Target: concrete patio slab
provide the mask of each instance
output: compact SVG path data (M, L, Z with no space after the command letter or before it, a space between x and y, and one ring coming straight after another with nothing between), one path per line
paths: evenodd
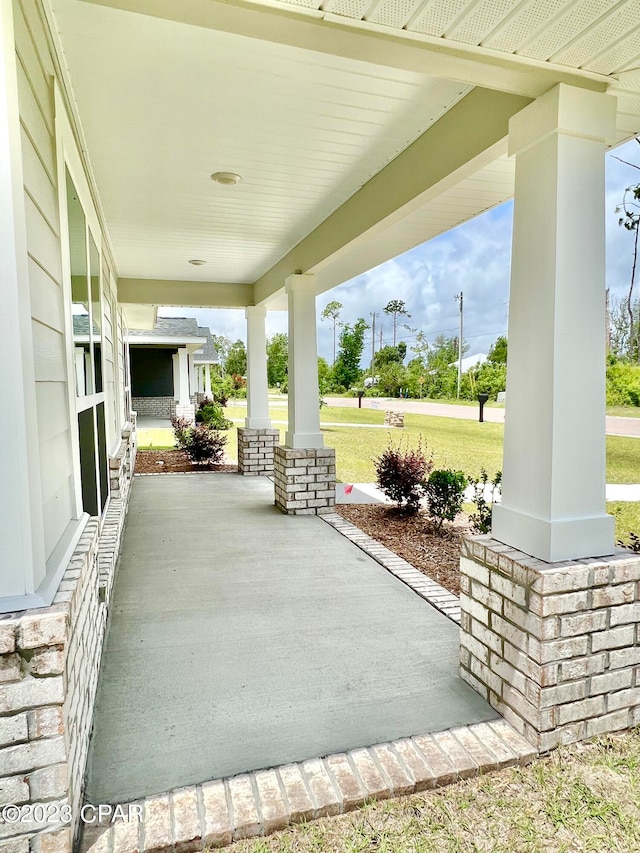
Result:
M87 790L90 802L122 802L213 779L496 718L496 712L458 678L459 628L320 518L283 516L273 508L273 486L267 479L208 474L138 477L134 483L99 688Z

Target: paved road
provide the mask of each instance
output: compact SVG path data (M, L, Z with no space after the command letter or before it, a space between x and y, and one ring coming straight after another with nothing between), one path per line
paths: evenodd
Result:
M402 412L463 419L478 420L478 408L474 406L435 403L412 399L366 398L363 401L363 408L373 408L372 404L377 404L377 408L382 410L389 409ZM640 438L640 418L631 418L607 416L606 421L607 434ZM486 422L504 423L505 409L501 408L484 407L484 418ZM351 408L357 408L358 400L354 398L332 397L325 397L327 405Z

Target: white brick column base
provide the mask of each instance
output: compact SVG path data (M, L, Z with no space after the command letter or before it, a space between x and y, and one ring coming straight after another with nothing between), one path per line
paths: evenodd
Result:
M184 419L191 423L195 423L195 405L190 403L191 404L182 405L178 402L175 407L175 417Z
M541 752L597 735L640 724L640 557L622 549L611 557L582 559L550 564L516 551L486 535L464 539L461 560L461 676Z
M279 443L279 429L253 429L239 427L237 431L238 461L238 467L239 473L245 476L256 475L272 475L274 470L274 449Z
M283 512L289 514L325 514L333 511L335 504L335 485L336 479L335 452L333 448L294 449L277 445L275 449L274 467L275 505Z

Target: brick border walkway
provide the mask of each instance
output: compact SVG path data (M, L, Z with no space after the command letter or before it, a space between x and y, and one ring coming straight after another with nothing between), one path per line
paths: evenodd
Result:
M337 513L321 515L322 519L347 538L434 607L458 625L460 624L460 599L436 582L432 580L409 563L384 546Z
M502 719L425 735L420 735L370 747L209 782L149 797L135 803L141 807L142 820L133 815L131 820L85 827L82 853L128 853L172 850L176 853L190 853L206 846L224 847L239 839L266 835L297 822L345 813L369 801L410 794L440 787L493 770L529 763L536 755L536 750Z

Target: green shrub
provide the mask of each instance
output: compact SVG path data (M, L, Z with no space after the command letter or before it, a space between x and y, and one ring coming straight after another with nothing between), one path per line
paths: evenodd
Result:
M211 428L217 430L225 430L232 427L232 422L225 417L223 409L221 405L206 398L200 405L195 416L196 422L205 424Z
M176 448L185 451L194 464L221 464L224 456L224 446L227 441L226 436L222 436L216 431L204 423L200 423L195 426L185 419L172 417L172 424Z
M227 441L227 437L220 434L205 424L199 424L191 429L185 449L192 463L199 464L217 465L223 463L224 453L224 446Z
M618 361L611 359L606 371L607 405L615 406L640 406L640 365L628 362Z
M174 440L176 449L186 450L189 439L189 434L193 427L190 421L186 419L174 416L171 420L172 427L174 432Z
M390 441L389 445L379 458L374 460L377 477L377 484L387 497L395 503L398 509L408 514L417 514L420 501L424 494L424 480L431 470L433 464L431 458L427 459L420 440L416 449L402 449L401 445L395 446Z
M461 472L448 469L432 471L425 485L425 490L428 512L435 525L437 531L440 531L445 520L452 522L460 511L463 503L464 493L467 483L467 477Z
M476 506L476 512L468 517L475 534L487 534L491 532L492 516L492 505L501 491L501 485L502 473L500 470L494 475L493 482L490 482L486 470L482 467L480 477L475 480L471 479L469 483L473 488L474 492L473 501ZM486 500L486 488L489 483L491 487L491 501Z

